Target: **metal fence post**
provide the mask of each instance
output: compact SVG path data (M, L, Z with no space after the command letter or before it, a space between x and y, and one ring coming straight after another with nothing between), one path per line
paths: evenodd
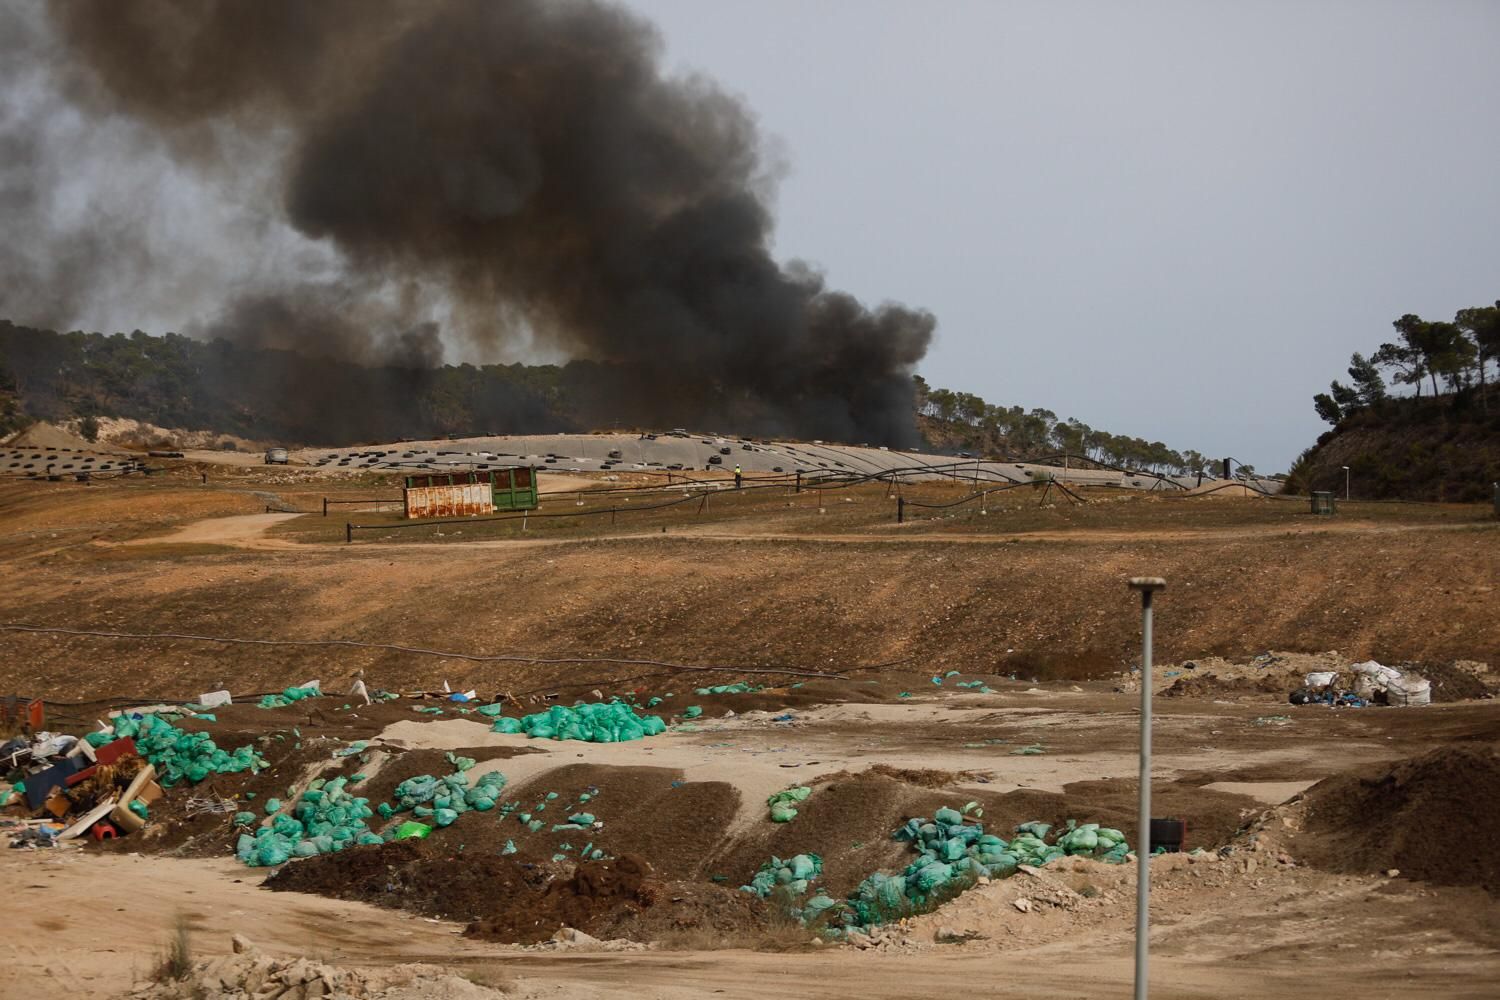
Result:
M322 498L322 516L326 518L328 514L328 499L326 496Z
M795 492L800 494L802 490L802 470L798 469L796 472L796 481Z
M898 496L898 506L897 511L898 515L897 520L898 523L904 523L904 509L906 501L905 501L904 496Z
M1153 633L1152 595L1166 586L1164 579L1152 577L1138 577L1129 580L1129 587L1140 592L1142 603L1142 644L1140 758L1138 819L1136 927L1134 993L1135 1000L1146 1000L1148 987L1149 905L1149 869L1151 846L1151 732Z
M352 524L346 521L346 544L352 543Z

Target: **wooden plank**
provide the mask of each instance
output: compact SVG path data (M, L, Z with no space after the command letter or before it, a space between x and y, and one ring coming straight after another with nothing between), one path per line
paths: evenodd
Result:
M88 832L94 824L109 814L115 808L117 801L113 797L99 804L71 826L66 829L56 838L60 841L71 840Z

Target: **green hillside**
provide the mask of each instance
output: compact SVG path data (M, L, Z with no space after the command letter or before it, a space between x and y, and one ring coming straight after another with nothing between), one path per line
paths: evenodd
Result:
M1481 501L1489 499L1500 474L1500 386L1494 385L1492 364L1500 355L1500 304L1460 310L1452 321L1428 321L1410 313L1392 323L1398 338L1380 345L1368 358L1357 352L1350 358L1348 385L1335 380L1328 391L1314 397L1315 410L1334 427L1296 461L1287 480L1289 491L1332 490L1343 496L1348 466L1348 488L1353 498L1449 501ZM1411 395L1395 396L1386 384L1387 375L1395 385L1411 387Z

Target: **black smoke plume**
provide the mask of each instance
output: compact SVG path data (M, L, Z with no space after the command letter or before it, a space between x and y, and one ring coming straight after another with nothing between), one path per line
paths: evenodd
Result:
M438 320L450 341L486 357L520 340L602 363L598 398L582 409L603 416L899 444L912 435L910 374L930 343L935 321L929 313L890 304L868 309L803 266L781 267L771 256L773 172L749 109L705 79L666 76L654 27L620 6L594 0L57 0L48 9L61 54L67 100L87 114L130 119L160 139L174 162L244 192L250 175L269 176L266 210L282 213L298 234L336 249L335 273L267 285L225 274L222 312L197 326L198 333L369 363L436 364L443 355Z

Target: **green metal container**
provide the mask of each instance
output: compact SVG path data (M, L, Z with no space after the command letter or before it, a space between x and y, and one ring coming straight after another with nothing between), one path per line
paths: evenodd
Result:
M536 469L532 467L513 467L490 472L495 509L500 510L527 510L536 509L539 505L539 498Z
M404 502L407 518L457 517L488 514L497 511L532 510L539 506L536 470L530 467L512 467L504 469L447 473L424 473L405 476Z

